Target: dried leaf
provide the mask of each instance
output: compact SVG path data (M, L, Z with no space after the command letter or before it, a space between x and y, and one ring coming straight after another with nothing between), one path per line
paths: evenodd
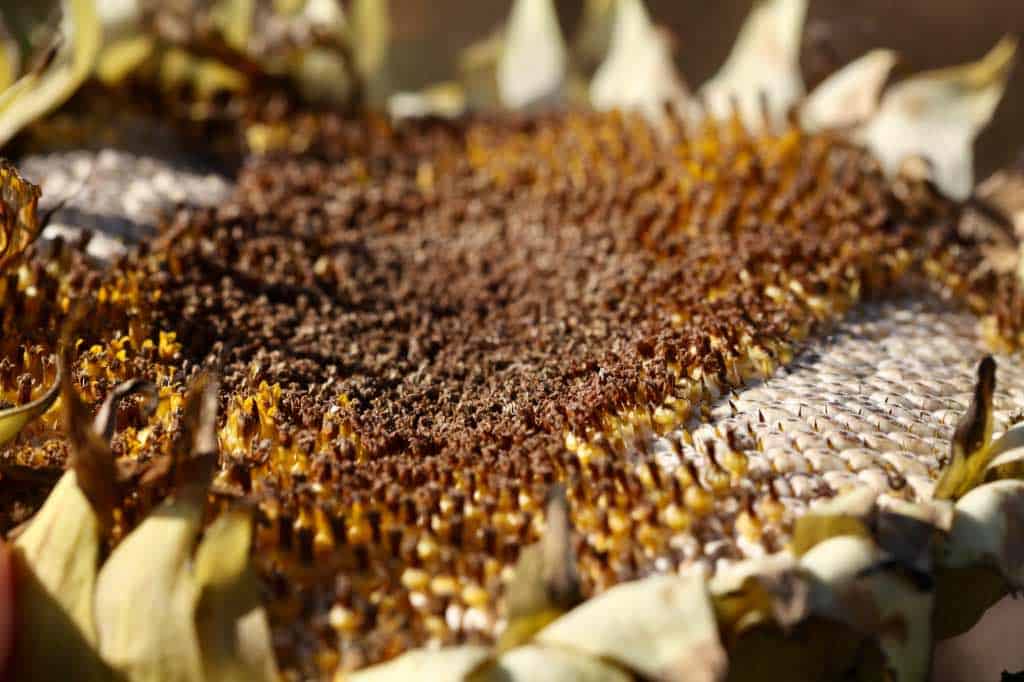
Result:
M485 665L491 657L491 649L482 646L464 645L465 646L443 648L435 651L421 649L410 651L386 663L370 667L342 678L347 682L403 682L414 679L428 681L450 681L455 682L465 680L475 671Z
M652 22L642 0L620 0L617 5L609 53L596 73L590 87L590 102L596 109L635 108L650 114L660 113L666 101L680 103L686 100L688 92L675 66L667 38Z
M71 24L63 32L66 38L50 59L46 60L44 68L26 74L6 92L0 94L0 145L4 144L22 128L61 104L72 94L91 72L101 46L102 29L95 5L95 0L65 0L65 21Z
M973 189L973 143L977 134L989 121L1004 91L1016 51L1016 39L1004 38L981 60L965 65L920 74L895 85L884 95L878 113L862 130L861 137L891 174L896 174L905 159L919 155L931 161L934 182L950 197L961 200L967 198Z
M506 29L502 53L497 65L497 86L501 103L507 108L520 109L550 106L561 99L567 78L568 64L567 51L558 22L557 14L552 0L515 0Z
M498 661L492 666L470 675L466 678L467 682L560 682L568 680L579 682L629 682L634 678L625 672L597 659L570 651L532 645L517 648L502 655Z
M582 601L582 596L571 537L572 531L567 499L563 488L556 486L550 495L546 510L546 530L540 542L522 550L513 578L507 588L505 600L508 614L508 625L500 640L499 649L506 650L526 642L537 632L560 615Z
M762 96L766 95L769 109L773 119L780 120L805 92L799 68L799 54L807 0L758 0L751 11L726 62L717 74L701 88L701 93L711 114L724 118L732 113L732 99L737 98L744 121L749 127L759 127L762 120Z
M252 528L250 514L237 509L223 514L211 524L197 550L194 565L194 577L199 596L195 617L196 630L201 647L205 679L222 681L277 680L277 673L266 615L261 605L258 580L249 563Z
M961 419L952 438L950 458L933 493L936 499L958 499L983 480L985 469L992 457L989 446L991 440L993 419L993 395L995 388L995 361L988 355L979 364L974 396L968 410Z
M800 114L802 127L810 131L832 128L846 128L866 122L877 110L882 89L897 58L893 50L876 49L851 62L818 85L801 106Z
M703 575L692 575L687 577L657 576L618 585L584 603L544 628L535 639L549 649L560 647L610 661L645 678L680 681L707 681L720 679L725 672L726 658L718 637L718 629Z
M14 166L0 159L0 274L16 260L28 245L34 241L42 228L38 215L38 203L41 193L38 187L22 178ZM0 111L0 125L2 125L2 111Z

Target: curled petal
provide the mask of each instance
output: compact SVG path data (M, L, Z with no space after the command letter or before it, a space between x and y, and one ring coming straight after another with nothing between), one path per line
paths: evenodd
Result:
M54 48L48 59L43 61L43 68L35 70L25 75L0 95L0 146L5 143L26 125L63 103L89 75L97 58L102 43L102 28L94 0L64 0L65 20L71 25L64 31L65 39Z
M895 174L905 159L916 156L927 158L931 163L934 182L953 199L966 199L973 189L973 142L978 133L989 122L1004 91L1016 51L1016 39L1004 38L983 59L970 64L924 73L896 84L883 97L878 113L861 131L861 138L880 159L888 172Z
M0 411L0 447L14 439L23 428L31 421L45 414L54 403L61 392L62 378L62 364L58 362L58 374L52 386L39 398L26 404L6 409Z

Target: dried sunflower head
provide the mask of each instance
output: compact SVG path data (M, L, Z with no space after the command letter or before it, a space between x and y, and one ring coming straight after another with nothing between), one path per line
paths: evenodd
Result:
M10 290L15 305L29 310L38 289L58 304L36 313L43 352L69 300L84 299L97 313L65 375L83 394L69 430L79 445L93 441L85 416L125 379L145 378L159 387L155 413L128 403L112 445L95 446L109 486L79 485L115 547L101 603L118 602L115 583L144 591L118 554L152 546L161 513L136 523L179 480L198 404L185 387L200 365L221 366L223 418L202 452L219 452L212 492L219 499L244 499L258 510L252 541L285 665L310 676L340 674L412 651L359 677L391 679L421 665L438 679L528 679L542 671L557 677L688 679L758 676L767 661L789 666L802 679L926 675L933 638L956 632L995 594L1018 587L1019 509L1014 459L990 441L1004 419L988 362L949 458L950 429L967 406L960 393L977 350L969 317L912 303L875 326L849 311L899 285L930 286L992 317L1007 344L1020 332L1015 280L993 271L978 277L983 240L959 232L960 197L970 184L970 144L1001 94L1014 46L1004 41L979 63L883 88L893 54L872 52L807 96L794 64L806 4L796 0L759 1L724 69L692 98L672 62L668 44L639 1L623 0L607 12L607 56L585 88L549 1L521 0L490 50L479 59L462 102L524 106L532 112L436 121L264 112L240 127L268 155L249 158L232 199L213 209L183 208L155 243L99 274L73 262L65 273L34 270ZM143 677L166 649L197 679L205 667L206 621L178 620L171 647L160 630L145 634L145 655L135 657L119 624L99 628L101 661ZM243 566L237 554L223 567L200 548L192 574L166 581L158 611L193 604L195 577ZM180 576L201 523L193 501L159 562L161 576ZM376 26L356 60L367 74L388 60L380 4L367 2L351 15ZM901 365L893 370L855 344L881 337ZM957 609L947 596L965 575L986 585ZM45 368L21 351L18 368L30 388ZM253 36L228 22L219 37L237 47ZM224 589L204 601L208 613L230 612ZM248 528L213 526L209 535L248 539ZM215 25L233 8L249 17L249 3L228 3L212 14ZM597 111L558 108L588 96ZM413 95L412 109L429 112L435 101ZM1006 357L1007 386L1017 386L1018 370ZM924 154L913 174L904 162L907 154ZM828 328L837 332L823 347L812 341ZM39 450L24 432L15 445ZM822 369L808 380L803 363Z

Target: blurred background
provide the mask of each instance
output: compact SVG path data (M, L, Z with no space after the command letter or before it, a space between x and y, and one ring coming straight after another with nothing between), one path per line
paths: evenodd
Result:
M1012 33L1024 36L1024 0L811 0L801 59L806 82L810 88L834 70L876 46L894 49L902 56L893 78L925 69L937 68L979 58L1003 35ZM395 48L392 61L394 84L398 89L412 89L453 76L459 51L497 27L507 16L512 0L390 0ZM752 0L646 0L654 20L669 28L676 38L677 61L692 89L710 77L724 60L741 23L752 5ZM1024 69L1018 64L994 121L978 141L977 169L983 177L996 168L1014 162L1024 147ZM571 36L582 12L583 0L557 0L564 34Z

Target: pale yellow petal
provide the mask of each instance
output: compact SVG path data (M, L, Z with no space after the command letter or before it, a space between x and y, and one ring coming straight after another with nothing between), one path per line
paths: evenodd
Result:
M1016 51L1016 39L1005 38L979 61L961 66L923 73L896 84L884 95L878 113L863 129L861 138L881 160L889 173L896 173L906 158L918 156L930 160L934 182L953 199L965 199L973 189L973 143L978 133L988 124L1004 91Z

